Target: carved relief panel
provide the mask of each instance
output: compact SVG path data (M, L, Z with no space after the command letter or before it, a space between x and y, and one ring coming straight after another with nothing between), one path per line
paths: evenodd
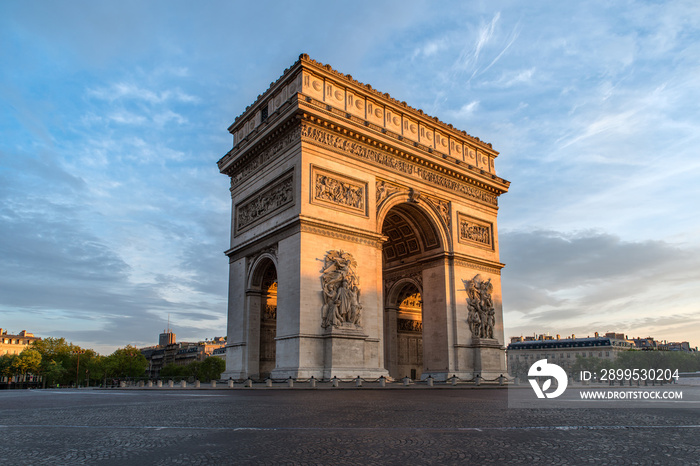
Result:
M322 328L332 327L339 328L344 327L361 328L361 316L362 306L360 302L360 287L359 278L356 273L357 262L351 254L341 250L331 250L325 256L321 279L324 303L322 307Z
M493 224L488 222L471 217L461 213L458 213L459 235L459 242L479 246L493 250Z
M263 188L235 206L235 232L237 234L259 223L272 214L294 204L293 187L293 172L289 172L273 182L270 187Z
M467 292L468 316L468 324L473 337L490 339L494 339L495 311L492 295L493 291L493 285L490 279L484 281L479 273L471 280L463 280Z
M311 173L311 203L345 211L356 215L367 216L368 212L367 194L368 188L366 182L328 171L312 166Z

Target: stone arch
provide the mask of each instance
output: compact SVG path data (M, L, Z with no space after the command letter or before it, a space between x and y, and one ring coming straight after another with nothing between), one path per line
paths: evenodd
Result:
M446 257L449 245L449 237L439 217L421 198L412 195L408 197L396 196L382 208L381 233L386 238L382 250L382 271L385 295L384 304L384 331L385 367L392 377L426 377L430 373L447 372L449 364L449 329L452 313L448 290L451 285ZM418 306L407 304L404 300L409 298L419 302Z
M378 208L377 213L377 224L378 233L382 233L386 219L392 210L398 208L406 212L420 224L427 226L431 229L439 240L441 246L441 250L446 252L452 250L452 239L449 225L445 223L450 219L445 219L439 215L433 202L422 197L413 191L403 193L394 194L386 199Z
M259 378L263 379L269 377L276 364L277 310L277 260L273 254L266 252L261 254L252 261L247 281L246 302L246 311L248 326L248 371L252 378Z
M264 252L254 258L251 262L247 279L246 286L247 290L251 290L260 289L262 279L265 268L271 263L277 271L278 267L277 258L272 252Z
M390 283L385 295L385 306L389 306L397 304L400 304L403 290L409 285L411 285L417 289L422 294L422 284L420 279L415 276L413 277L403 277L392 283Z

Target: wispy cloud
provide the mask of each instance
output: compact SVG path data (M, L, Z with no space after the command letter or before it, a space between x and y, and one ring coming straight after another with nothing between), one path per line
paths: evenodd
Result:
M502 260L508 264L503 273L504 307L508 324L514 333L527 333L553 331L559 333L575 333L577 329L588 328L588 332L613 330L612 325L634 333L644 333L650 325L639 320L639 316L680 314L694 312L698 305L686 291L688 282L700 283L700 256L695 249L684 249L662 241L628 242L609 234L591 231L568 234L551 231L511 232L501 233ZM619 316L616 321L610 321L609 315ZM681 339L680 331L672 335ZM604 329L594 327L606 324Z
M0 272L0 313L5 326L121 346L126 333L137 342L152 343L170 314L183 316L178 338L213 336L225 327L227 259L221 254L230 239L230 201L227 178L217 173L215 162L231 145L225 127L303 52L493 144L498 174L513 182L499 207L507 327L559 332L657 328L700 336L697 319L699 226L696 199L700 199L700 121L699 40L700 10L694 2L642 2L619 5L596 1L503 7L489 3L448 2L441 5L377 3L372 15L333 4L308 9L309 20L303 34L293 33L288 14L256 3L209 2L204 7L173 3L164 17L159 2L107 11L100 2L33 7L31 2L5 2L0 20L0 58L8 71L0 74L0 97L8 111L0 114L0 225L3 268ZM250 21L229 27L232 17L265 17L265 41L258 41L260 22ZM220 53L225 44L247 44L227 58Z
M520 85L531 85L536 72L536 67L530 67L532 68L510 71L506 71L497 79L493 81L485 81L480 84L479 88L489 87L504 88L508 88Z
M129 82L116 82L107 87L91 88L87 89L87 95L94 98L111 102L119 100L138 100L147 102L151 104L159 104L171 101L187 103L198 103L199 99L195 96L185 93L179 89L168 89L160 91L154 91Z

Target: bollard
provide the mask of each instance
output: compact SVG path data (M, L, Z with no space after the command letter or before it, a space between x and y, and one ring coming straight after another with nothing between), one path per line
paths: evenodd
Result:
M427 384L429 387L433 387L434 385L434 381L432 377L433 376L428 376L427 380Z
M379 379L379 384L381 388L387 387L386 386L386 379L382 374Z
M516 386L518 386L520 384L520 380L519 377L515 377L514 380L513 384Z
M249 377L244 383L244 387L247 388L252 388L252 381Z
M168 383L169 388L172 388L174 386L174 382L173 380L169 380Z
M228 388L229 388L233 389L234 387L234 381L230 378L228 381Z
M158 380L157 382L157 386L158 388L162 388L163 383L162 380Z
M452 380L451 384L454 386L457 385L458 378L457 378L456 374L450 379Z
M358 375L356 379L355 378L356 387L362 387L362 380L359 375Z
M410 382L411 379L407 376L406 375L403 379L403 385L405 386L409 386Z
M293 388L294 382L291 376L290 376L287 381L287 384L288 388Z
M200 384L201 385L199 380L196 380L194 384L194 388L200 388Z
M500 374L499 379L499 385L504 385L505 381L505 376L504 378L503 374ZM572 385L573 384L573 380L571 380Z
M217 384L216 380L211 380L211 388L216 388Z
M316 380L313 375L312 377L311 375L310 382L310 387L312 388L316 388Z
M124 381L120 381L120 388L125 388L126 386L126 382Z
M150 379L147 384L147 385L149 388L153 387L153 383Z
M337 388L339 384L338 385L338 380L336 376L334 376L331 381L332 383L332 387Z
M182 388L186 388L187 387L187 383L186 380L182 380L181 382L181 386Z
M139 381L138 383L138 387L144 387L144 381Z
M475 378L475 385L478 386L479 386L481 382L481 378L480 374L477 374Z
M267 378L265 382L266 382L266 387L272 387L272 380L271 378Z

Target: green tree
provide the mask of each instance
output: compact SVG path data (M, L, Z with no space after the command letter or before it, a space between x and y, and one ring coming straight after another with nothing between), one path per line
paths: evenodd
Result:
M161 370L159 374L159 378L166 378L185 377L185 366L181 366L171 363L164 366Z
M222 358L216 357L209 357L201 363L200 370L200 380L205 382L209 381L213 379L215 380L220 378L221 373L225 370L225 362Z
M104 379L106 375L106 357L102 356L98 354L95 354L90 356L85 363L86 383L89 387L90 380L100 381Z
M194 380L200 380L201 365L202 363L197 361L193 361L183 367L183 373L185 376Z
M0 356L0 377L6 377L9 379L15 375L15 364L14 362L18 355L11 354L13 355L8 354Z
M32 346L42 355L42 362L39 373L45 375L50 368L52 372L52 377L49 383L56 383L66 385L76 382L77 359L74 354L76 351L80 351L80 347L66 342L65 338L57 338L49 337L44 339L35 341ZM56 364L61 366L64 370L57 370ZM69 368L73 368L72 372Z
M95 374L91 374L90 371L91 367L97 369L97 368L93 362L96 359L101 358L93 349L82 349L78 346L74 346L71 355L69 365L70 370L74 369L74 373L76 381L76 385L87 384L87 377L95 378ZM101 378L102 374L97 379Z
M54 360L50 360L44 367L44 371L43 373L45 386L47 383L49 386L60 382L65 379L68 371L61 363Z
M42 357L38 350L32 348L27 348L20 353L13 363L17 375L24 376L28 374L32 374L36 375L39 374L41 365Z
M130 377L132 378L145 376L145 372L148 365L148 361L138 349L133 346L129 345L124 348L117 349L116 351L106 358L105 367L108 376L119 377Z

